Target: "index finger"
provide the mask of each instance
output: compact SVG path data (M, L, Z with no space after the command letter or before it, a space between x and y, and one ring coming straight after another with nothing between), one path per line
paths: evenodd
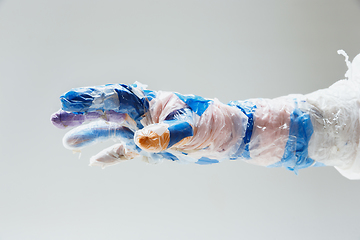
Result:
M62 104L62 108L64 111L81 113L100 110L104 111L113 110L122 113L127 113L132 119L136 120L145 114L149 108L149 104L147 99L143 92L133 86L124 84L109 84L101 86L75 88L67 92L63 95L60 98Z

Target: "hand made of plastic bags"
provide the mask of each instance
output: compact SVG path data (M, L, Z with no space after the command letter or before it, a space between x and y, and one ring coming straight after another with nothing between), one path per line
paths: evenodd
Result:
M312 166L335 166L345 176L352 179L360 179L360 169L358 147L360 132L359 116L360 96L360 56L358 55L351 64L346 58L349 69L346 74L347 80L340 80L330 87L307 95L292 95L271 99L251 99L244 101L233 101L225 105L216 99L208 99L193 95L184 95L177 93L148 90L144 84L136 83L131 85L121 84L111 84L93 87L75 88L60 97L62 108L51 116L51 120L56 127L63 128L73 128L63 137L63 143L66 148L77 151L101 141L113 139L119 142L90 158L90 165L109 166L141 155L149 163L156 163L164 159L185 163L208 164L217 163L226 159L241 159L254 164L269 167L277 167L282 166L296 173L300 169Z

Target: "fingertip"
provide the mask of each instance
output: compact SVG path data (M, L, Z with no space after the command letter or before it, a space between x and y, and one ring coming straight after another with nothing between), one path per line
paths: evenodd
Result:
M160 152L165 150L169 144L170 140L170 133L168 129L165 131L160 135L154 131L145 129L136 132L135 141L136 145L142 149L149 152L156 152L154 153Z
M67 127L63 125L61 121L60 114L60 109L59 111L51 115L50 120L54 126L56 126L58 128L63 129Z
M63 146L66 148L75 152L79 151L79 149L87 142L83 139L80 137L82 136L77 134L73 131L69 131L71 132L66 133L63 138Z

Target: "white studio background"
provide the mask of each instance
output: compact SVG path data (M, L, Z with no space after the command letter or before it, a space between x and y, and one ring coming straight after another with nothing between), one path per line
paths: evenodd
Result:
M275 239L279 240L322 239L360 239L360 181L351 181L344 178L333 167L303 169L298 176L284 169L269 169L251 165L241 161L228 161L210 166L182 165L168 161L158 165L149 165L138 159L104 169L88 167L89 157L112 143L105 143L83 151L80 159L62 146L62 137L65 132L51 125L49 118L60 106L59 95L75 87L99 85L110 83L131 83L138 81L148 85L150 89L192 93L224 102L257 97L271 98L292 93L305 94L330 85L343 77L346 70L344 59L335 52L343 48L352 60L360 51L360 0L255 0L251 1L209 0L176 1L166 0L97 1L83 0L0 0L0 75L1 133L0 188L0 240L31 239L41 240L76 239L168 239Z

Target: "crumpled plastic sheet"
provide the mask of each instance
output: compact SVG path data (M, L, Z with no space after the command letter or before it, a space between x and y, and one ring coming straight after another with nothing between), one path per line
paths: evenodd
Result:
M360 55L354 58L353 63L349 62L348 57L341 49L338 53L344 55L348 70L345 75L346 79L338 81L328 88L305 95L292 95L271 99L251 99L243 101L234 101L224 104L216 99L208 99L194 95L184 95L177 93L147 90L145 85L137 83L131 85L121 84L109 84L101 86L72 89L60 97L62 108L51 116L52 123L61 129L75 127L64 136L63 142L65 147L75 151L108 139L114 139L120 142L102 151L91 158L89 165L108 166L142 155L145 162L156 163L166 159L183 163L194 163L203 165L221 162L226 159L236 160L240 159L253 164L269 167L283 167L296 173L301 169L314 166L334 166L341 174L350 179L360 179L360 162L359 147L360 125L359 121L360 97Z

